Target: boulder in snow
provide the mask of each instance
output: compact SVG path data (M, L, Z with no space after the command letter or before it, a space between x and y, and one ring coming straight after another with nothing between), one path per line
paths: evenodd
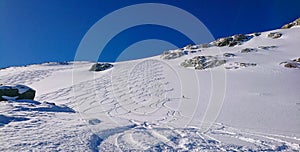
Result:
M103 71L109 69L113 67L113 65L108 63L97 63L93 65L92 66L90 69L90 71Z
M242 53L248 53L253 52L257 52L257 50L253 48L244 48L246 49L242 49L241 52Z
M260 32L256 32L252 34L255 36L260 36L262 34Z
M229 65L224 68L229 69L237 69L247 67L252 67L258 65L256 63L252 63L238 62L233 62L235 63L230 63Z
M234 47L232 46L241 45L243 41L244 42L245 42L251 39L254 36L241 34L237 34L235 35L234 35L230 37L220 38L213 42L211 43L213 44L220 47L225 46Z
M233 39L234 38L228 37L224 37L226 38L220 38L213 42L214 45L215 43L215 45L220 47L229 45L231 41L232 43Z
M191 59L188 59L181 63L181 66L186 67L192 67L198 70L200 70L210 68L216 67L221 65L227 62L224 60L220 60L216 57L210 56L197 56Z
M199 49L201 47L198 45L194 45L190 44L186 46L185 49L192 50Z
M235 57L236 55L232 53L224 53L223 56L226 57Z
M0 86L0 100L4 101L9 100L27 99L33 100L35 96L35 93L36 91L29 87L24 85L17 85L13 86Z
M203 48L208 48L212 46L211 44L206 43L199 45Z
M268 37L274 39L280 38L282 35L282 33L276 32L272 32L268 34Z
M295 59L291 61L288 61L280 63L282 65L284 65L284 67L289 68L300 68L300 58L296 59Z
M259 46L258 48L265 50L267 50L272 49L278 47L276 46Z
M162 55L161 56L162 59L168 60L177 58L182 56L186 54L183 52L181 51L183 50L178 49L180 50L176 50L164 51Z

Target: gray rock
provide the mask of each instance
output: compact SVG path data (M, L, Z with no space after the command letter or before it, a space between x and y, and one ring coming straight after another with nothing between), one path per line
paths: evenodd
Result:
M268 37L274 39L280 38L282 35L281 33L277 32L272 32L268 34Z
M257 49L251 48L244 48L246 49L242 49L241 52L242 53L248 53L253 52L257 52Z
M225 67L227 69L237 69L245 67L255 66L258 64L254 63L250 63L238 62L233 62L235 63L230 63L229 66Z
M35 96L36 91L26 86L22 85L17 85L15 86L0 86L0 99L1 101L5 101L9 99L17 99L15 100L22 99L28 99L33 100Z
M242 44L241 43L236 41L233 41L229 42L228 46L231 47L238 45Z
M190 44L185 47L185 48L190 50L199 49L199 45L194 45Z
M258 48L266 50L272 49L278 47L276 46L259 46Z
M207 48L211 47L211 44L203 43L205 44L201 44L202 49L203 48Z
M218 58L211 56L197 56L191 59L188 59L181 63L181 66L186 67L192 67L198 70L200 70L210 68L216 67L221 65L227 62L224 60L219 60Z
M237 35L234 35L230 37L220 38L213 42L211 42L215 45L220 47L225 46L234 47L232 46L240 45L244 42L245 42L251 39L252 38L254 37L250 35L239 34L235 34Z
M232 57L237 56L235 54L231 53L224 53L223 56L226 57Z
M229 37L224 37L226 38L220 38L215 41L214 42L215 45L220 47L224 46L228 46L229 45L232 40L233 42L233 38Z
M252 34L254 34L254 36L260 36L262 34L260 32L256 32Z
M290 68L298 68L299 64L294 62L289 62L291 63L287 63L283 66L285 67Z
M92 66L90 69L90 71L103 71L109 69L113 67L113 65L108 63L97 63L93 65Z
M296 59L295 59L292 61L300 63L300 58Z
M248 39L249 38L245 35L241 34L235 34L237 35L233 35L232 37L234 41L243 41Z
M280 63L281 64L285 65L284 66L284 67L289 68L300 68L300 58L296 59L293 60Z
M185 53L181 51L177 51L179 50L171 52L169 51L164 51L162 55L161 56L162 59L168 60L177 58L182 56L186 54Z
M239 63L240 67L244 67L255 66L258 64L254 63Z
M285 29L286 29L290 28L294 26L299 26L300 24L300 18L299 18L294 21L290 23L286 24L280 28Z

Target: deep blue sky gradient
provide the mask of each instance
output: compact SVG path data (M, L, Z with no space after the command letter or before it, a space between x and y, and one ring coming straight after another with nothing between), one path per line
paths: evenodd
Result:
M72 0L0 0L0 68L18 65L22 65L52 61L73 61L76 50L82 38L89 28L100 19L109 13L126 6L141 3L162 3L176 6L189 12L195 16L206 25L215 38L241 33L250 33L258 31L264 31L279 28L284 24L292 21L300 16L300 0L249 0L245 1L239 0L232 0L228 1L218 0L214 1L210 0L201 1L197 0L151 0L129 0L131 1L118 0L111 1L91 0L80 1ZM174 42L177 46L182 47L191 42L183 36L178 36L175 31L161 27L153 26L143 26L136 28L126 30L115 37L105 48L102 61L114 61L119 52L120 52L132 43L141 40L139 39L156 38Z

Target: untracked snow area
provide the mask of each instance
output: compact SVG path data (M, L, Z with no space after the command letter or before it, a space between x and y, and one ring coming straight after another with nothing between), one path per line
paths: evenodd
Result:
M113 67L104 71L94 72L89 70L94 63L88 62L48 63L23 67L12 67L0 70L0 83L5 85L20 84L28 86L36 90L35 100L12 100L0 102L0 151L300 151L300 87L300 68L288 68L280 63L300 58L300 27L293 27L289 29L283 29L265 32L239 45L231 47L225 46L221 47L213 46L205 48L191 47L182 49L190 53L171 59L163 59L159 56L131 61L112 63ZM196 56L211 56L216 60L225 60L224 64L214 67L200 70L181 66L181 63ZM224 99L215 104L211 102L214 94L221 95ZM270 32L281 32L282 36L275 39L267 37Z

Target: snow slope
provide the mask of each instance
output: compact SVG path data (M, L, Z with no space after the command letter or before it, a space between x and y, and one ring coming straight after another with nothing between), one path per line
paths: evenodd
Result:
M48 63L23 67L12 67L0 70L0 83L5 85L18 84L28 85L37 91L35 100L0 101L0 151L126 151L130 150L141 151L300 151L300 145L300 93L299 68L287 68L279 63L299 58L300 38L300 27L294 27L290 29L282 29L264 32L241 45L230 47L184 48L185 51L193 52L175 59L163 60L160 56L130 61L113 63L114 67L106 71L96 72L88 71L93 64L89 62ZM200 70L196 70L179 66L182 61L200 55L205 56L209 55L226 60L225 64L215 68ZM213 91L217 91L225 99L214 103L210 102L213 97ZM271 32L282 32L282 37L275 39L266 37ZM257 51L245 53L240 52L245 48L253 48ZM235 57L224 57L223 53L233 53ZM254 66L243 67L241 63L249 63ZM274 46L266 49L260 46ZM219 83L224 81L225 88Z

